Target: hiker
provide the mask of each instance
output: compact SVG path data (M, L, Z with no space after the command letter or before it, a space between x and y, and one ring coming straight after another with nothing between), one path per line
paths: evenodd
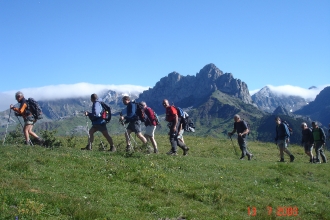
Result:
M139 103L144 110L144 112L146 116L144 123L146 127L146 130L144 135L148 142L149 139L152 144L154 149L154 153L158 153L157 143L154 137L154 133L156 129L157 124L156 119L154 112L151 108L147 106L146 102L143 101Z
M327 163L327 159L324 152L323 147L324 146L325 146L326 137L324 132L322 128L318 126L318 123L314 121L312 123L312 128L313 126L312 132L314 140L314 145L316 157L315 162L317 163L321 163L320 159L320 155L321 155L323 164L324 163Z
M228 135L231 137L236 131L237 133L237 138L238 144L240 147L240 149L242 152L240 159L241 160L247 155L249 161L253 156L254 155L247 150L246 136L249 132L248 126L244 120L241 120L240 116L237 114L235 115L234 116L234 127L233 131L228 133Z
M162 104L166 110L166 115L165 120L170 123L169 127L170 129L169 134L169 138L171 145L171 150L166 154L169 155L175 156L179 154L177 154L177 146L178 146L183 150L183 154L185 157L188 153L189 149L189 147L185 145L182 141L178 139L178 135L180 124L181 126L181 120L179 116L178 118L178 113L175 107L169 105L169 101L166 99L164 99Z
M302 145L304 148L305 152L310 158L310 163L313 163L313 155L312 151L314 142L312 131L307 125L304 121L301 125L302 131L302 142L301 140Z
M275 142L278 147L279 147L280 153L280 161L278 162L284 162L284 152L288 154L290 157L290 162L293 162L295 158L292 154L287 148L289 140L290 134L290 133L286 124L282 123L280 117L276 117L275 119L276 127L276 133Z
M92 150L92 147L94 139L94 133L98 131L102 133L102 134L106 139L110 145L110 150L108 151L114 152L116 151L116 147L114 145L112 138L109 134L106 126L106 122L101 116L103 109L101 104L102 100L101 98L98 98L97 94L92 94L91 96L92 108L92 112L85 111L84 115L89 117L89 118L92 122L92 126L89 131L89 138L87 146L85 148L81 148L81 150Z
M20 105L19 108L14 107L11 103L10 108L14 111L15 111L16 116L22 116L24 120L24 124L23 131L25 139L25 144L28 145L33 145L30 139L30 135L34 137L39 145L42 145L44 142L37 134L32 131L33 127L37 120L34 117L30 111L29 111L27 102L22 92L18 91L15 95L15 98Z
M126 128L127 132L125 132L126 144L127 144L126 149L127 153L128 152L132 150L131 146L130 135L133 131L136 135L143 143L144 148L149 148L147 145L147 139L142 135L141 130L141 121L136 114L136 104L131 101L129 96L123 96L122 100L123 104L127 106L127 115L125 116L120 116L120 121L126 121L123 123L127 124L128 122L128 126Z

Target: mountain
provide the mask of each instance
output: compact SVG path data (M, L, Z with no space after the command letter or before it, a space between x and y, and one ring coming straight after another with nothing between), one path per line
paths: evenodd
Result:
M320 122L325 126L329 123L330 123L330 86L326 87L318 94L314 100L307 105L298 110L294 112L295 114L300 115L307 116L315 120Z
M266 141L273 141L275 133L275 125L274 120L275 116L279 116L289 122L294 129L294 135L291 139L292 143L300 143L301 138L300 125L302 121L310 122L309 116L317 118L323 115L329 114L328 105L323 105L328 103L329 98L328 90L322 91L315 101L306 106L305 112L298 112L306 118L299 118L291 112L300 105L306 105L306 100L299 97L282 97L275 94L267 86L254 95L255 100L250 96L247 84L239 79L235 79L231 73L224 73L213 64L208 64L201 69L195 76L183 76L176 72L173 72L162 78L152 87L138 95L134 94L129 94L131 98L140 101L146 101L148 106L154 109L162 120L164 117L165 110L162 104L163 99L167 99L172 103L183 108L195 122L197 130L191 135L209 135L218 137L225 135L233 129L233 115L238 114L246 121L250 124L251 132L249 137L255 140ZM43 101L39 102L43 110L45 118L37 123L35 127L36 131L57 129L59 134L81 134L86 135L86 129L89 121L82 113L87 110L91 110L91 104L90 97L83 97L79 98L73 98ZM123 133L123 127L119 124L117 115L126 108L122 102L123 93L119 93L115 91L108 90L98 94L112 109L113 118L109 125L109 130L111 134ZM8 122L9 110L0 113L1 132L3 133ZM157 133L167 133L166 121L161 122L163 128L157 129ZM17 119L11 111L10 125L17 125Z
M206 101L214 91L219 91L237 98L248 104L252 104L252 100L248 88L247 84L243 82L239 79L235 79L231 73L224 73L213 64L208 64L201 69L195 76L183 76L176 72L169 73L168 76L161 78L154 87L141 93L138 99L140 101L146 101L148 105L155 109L155 111L164 111L162 104L162 99L168 99L172 103L181 107L188 107L190 106L197 107Z
M281 106L279 106L274 110L273 115L287 115L293 117L293 114L283 107Z
M266 112L272 113L277 107L281 106L288 111L291 112L295 111L299 109L308 104L308 100L307 102L304 98L297 96L289 96L279 95L271 91L271 89L267 86L266 86L256 93L251 97L254 103L262 110Z

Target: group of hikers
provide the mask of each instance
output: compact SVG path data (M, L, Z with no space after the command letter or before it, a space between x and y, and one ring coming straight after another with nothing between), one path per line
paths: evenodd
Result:
M320 127L319 127L317 122L313 121L312 124L312 128L308 127L306 122L301 123L302 133L302 138L301 143L304 148L305 152L310 158L310 163L321 163L320 157L323 163L327 163L327 159L324 151L326 139L325 131ZM288 144L290 140L290 132L287 123L281 121L280 117L275 117L276 128L276 132L275 143L278 147L280 152L280 158L279 162L285 162L284 153L288 154L290 158L290 162L293 162L295 158L293 154L288 150ZM252 153L248 151L247 147L246 138L248 133L250 132L247 123L243 120L241 120L240 116L236 114L234 117L234 127L233 131L228 133L230 137L237 131L237 141L241 151L241 161L246 155L250 161L253 156ZM315 158L313 155L313 146L315 149ZM329 125L328 135L330 135L330 123Z
M144 101L137 103L131 100L129 96L123 96L122 101L125 106L126 104L126 116L120 115L119 119L125 128L126 149L127 153L133 150L131 140L131 133L135 133L138 138L143 142L143 149L147 149L150 154L151 145L149 147L149 141L153 147L153 153L158 154L158 147L154 135L157 124L157 118L155 113ZM98 131L106 138L110 146L109 151L114 152L117 150L111 137L108 132L105 119L101 116L104 110L102 106L102 99L96 94L92 94L90 98L91 102L93 103L91 112L85 111L84 114L92 121L92 126L88 132L88 144L80 150L92 150L94 139L94 133ZM184 144L183 135L184 130L182 124L181 117L179 117L177 109L172 105L170 105L168 100L164 99L162 103L165 109L166 114L165 119L168 123L169 131L169 140L172 148L166 153L169 155L178 155L177 150L178 145L183 151L184 156L188 155L189 147ZM10 105L10 109L16 112L17 116L22 116L24 119L24 125L23 130L25 138L25 142L27 145L31 145L30 135L38 141L38 145L44 142L37 134L32 131L33 125L35 124L36 120L28 108L27 102L22 92L18 92L14 95L17 101L20 105L17 109L14 105ZM144 115L143 119L138 113L138 107L141 112L142 110ZM142 122L145 126L145 133L142 135Z
M157 125L157 117L155 113L144 101L137 103L131 100L129 96L123 96L122 101L126 108L126 116L120 115L119 119L125 129L126 149L127 152L132 151L131 133L135 133L138 138L142 141L144 149L148 149L149 154L152 148L149 145L149 141L152 145L153 149L153 153L158 154L158 148L154 133ZM326 137L325 133L322 128L318 126L318 122L313 121L311 130L304 121L301 125L302 131L302 140L301 142L304 147L305 152L309 157L311 163L321 163L321 158L323 163L328 162L324 152ZM176 107L169 104L168 100L164 99L162 104L165 109L165 119L168 123L169 131L169 139L171 147L166 154L174 156L178 155L177 149L178 145L183 151L184 156L188 155L189 148L185 143L183 139L183 121ZM106 120L102 117L103 110L102 103L102 99L97 96L97 94L91 94L92 112L85 111L84 114L92 121L92 126L89 130L88 135L88 145L80 150L92 150L94 139L94 133L98 131L102 133L110 145L109 151L115 152L116 148L111 137L108 132L106 124ZM37 134L32 131L33 126L36 121L28 108L27 102L22 92L18 91L15 95L16 100L21 105L17 108L10 104L10 109L15 111L16 115L24 117L24 124L23 131L25 138L25 143L28 145L32 144L29 135L33 136L40 145L44 142ZM234 117L234 129L227 134L231 138L234 133L237 132L237 141L241 151L241 161L246 155L249 161L253 158L253 154L248 150L246 138L250 131L247 123L237 114ZM280 158L279 162L285 162L284 157L284 153L288 154L290 158L290 162L294 161L295 157L288 149L288 145L290 138L290 132L286 123L282 122L280 118L276 116L275 120L276 128L276 133L275 142L279 149L280 153ZM142 135L142 122L145 126L145 133ZM141 117L138 110L143 111L144 116ZM313 155L313 147L315 150L315 158ZM328 134L330 135L330 123Z

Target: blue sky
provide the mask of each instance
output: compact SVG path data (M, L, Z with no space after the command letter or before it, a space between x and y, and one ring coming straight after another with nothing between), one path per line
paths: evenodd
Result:
M312 86L322 86L330 84L330 0L233 0L229 1L215 0L168 0L164 1L148 0L88 0L46 0L12 1L0 0L0 68L2 79L0 83L0 94L10 94L14 91L51 87L64 84L73 85L85 82L94 85L134 85L143 88L153 87L160 79L175 70L182 75L194 75L207 64L213 63L224 72L231 72L235 78L242 79L247 85L251 92L267 85L278 86L289 85L306 89Z

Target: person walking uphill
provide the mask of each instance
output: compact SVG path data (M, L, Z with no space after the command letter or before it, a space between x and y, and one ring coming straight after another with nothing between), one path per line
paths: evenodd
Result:
M89 118L92 122L92 126L89 131L89 138L87 146L85 148L81 148L81 150L92 150L92 147L94 139L94 133L98 131L100 131L102 134L107 140L110 145L110 151L112 152L116 151L113 141L111 137L108 132L106 125L106 121L101 117L101 115L103 111L102 104L101 106L102 99L97 96L96 94L92 94L91 97L91 102L93 103L92 108L92 112L85 112L85 116L88 116Z
M301 142L305 150L305 152L310 158L310 163L313 163L313 154L312 152L314 141L312 130L309 128L305 122L304 121L301 125L302 131L302 140Z
M317 122L313 121L312 124L313 129L312 130L314 140L314 144L316 157L316 163L321 163L320 159L320 155L321 155L323 163L327 163L327 159L324 152L323 148L325 145L326 137L324 132L322 128L319 127Z
M231 137L236 131L238 136L237 138L238 144L239 145L242 152L240 159L242 160L247 154L248 160L250 160L253 156L254 155L247 151L246 135L250 132L249 131L248 127L245 121L240 119L240 117L237 113L234 117L234 127L233 131L228 133L228 135Z
M286 124L282 123L280 118L278 117L275 118L276 128L276 135L275 139L276 145L278 145L280 152L280 161L278 162L284 162L284 152L288 154L290 157L290 162L293 162L295 158L287 148L287 145L289 141L290 133L288 127L287 128Z
M183 142L178 139L178 134L181 123L179 116L178 118L178 113L175 107L174 106L170 106L168 100L164 99L162 104L166 110L166 115L165 120L170 123L169 139L171 144L171 150L166 154L174 156L178 155L177 154L177 146L178 146L183 150L183 154L185 157L188 153L189 149L190 148L183 143Z
M122 98L123 104L127 106L127 115L125 116L120 116L120 121L124 121L125 119L125 124L128 123L127 130L127 132L125 132L126 144L127 142L126 151L128 152L132 150L131 146L130 135L134 131L136 135L143 143L143 147L145 148L149 148L147 145L147 139L142 135L141 130L141 121L137 115L136 114L136 105L131 101L129 96L125 96Z
M19 108L13 107L15 106L11 104L10 107L16 114L18 116L22 116L24 120L24 124L23 131L25 138L25 144L27 145L31 145L32 143L30 139L30 135L37 139L38 144L42 145L44 141L35 133L32 130L36 120L30 111L29 111L27 102L22 92L18 91L15 95L15 98L20 105Z
M153 110L149 107L147 106L146 102L143 101L139 103L144 110L144 112L146 116L144 123L146 127L146 130L144 135L147 140L149 139L152 144L154 149L154 153L158 153L157 143L154 137L154 133L156 129L157 124L156 119L156 117Z

